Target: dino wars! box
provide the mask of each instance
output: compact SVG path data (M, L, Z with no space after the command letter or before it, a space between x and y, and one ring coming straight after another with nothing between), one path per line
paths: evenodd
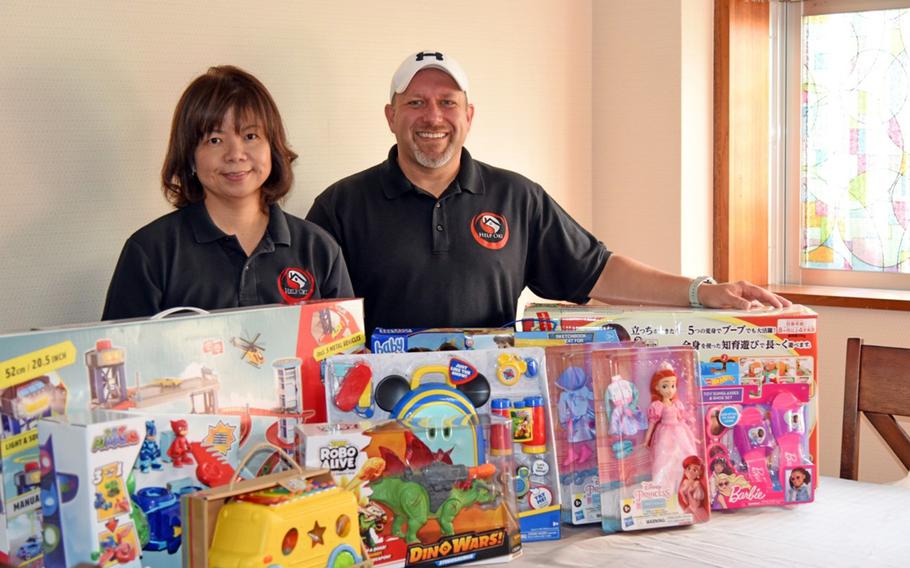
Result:
M479 423L473 420L436 426L423 420L420 425L401 422L334 424L305 424L298 427L302 459L306 467L330 468L338 485L354 492L358 501L361 537L375 566L438 566L477 561L507 561L520 554L521 541L513 483L510 444L491 443L479 465L466 465L453 458L453 450L460 440L477 438L478 433L491 440L510 427L504 419L496 417Z

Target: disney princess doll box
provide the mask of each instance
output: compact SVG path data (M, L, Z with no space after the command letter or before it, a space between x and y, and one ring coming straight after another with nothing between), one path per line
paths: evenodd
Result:
M602 524L605 532L626 531L700 523L709 520L710 508L704 462L704 436L699 404L698 365L695 349L686 347L641 347L616 349L592 353L591 359L597 438L597 450L601 492Z

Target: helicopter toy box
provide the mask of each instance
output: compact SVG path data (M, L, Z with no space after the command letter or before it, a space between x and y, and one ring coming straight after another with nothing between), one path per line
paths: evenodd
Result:
M130 410L182 414L223 414L241 418L240 444L266 439L283 448L294 448L294 427L308 418L325 416L325 399L319 369L320 362L331 354L351 352L362 348L364 342L362 300L356 299L319 301L290 306L267 306L153 320L130 320L98 323L0 335L0 416L3 428L0 462L3 490L0 523L0 550L15 564L14 556L31 555L30 537L40 538L38 449L35 425L38 419L94 409Z
M704 430L709 439L706 461L712 495L712 508L750 507L807 501L805 493L813 495L818 483L818 418L817 313L798 304L784 309L738 310L650 308L619 306L580 306L561 304L530 304L525 311L527 328L566 329L610 327L623 338L658 346L691 346L698 351L703 414L709 422ZM793 484L807 484L799 499L786 497L793 476ZM730 495L718 500L718 486Z
M369 556L375 566L442 566L482 560L497 562L507 561L520 554L521 545L512 475L511 444L502 445L503 452L482 444L478 462L472 456L465 462L456 448L492 436L491 431L510 427L503 417L477 421L472 416L461 420L399 422L336 424L305 424L300 426L301 454L307 467L331 469L337 485L355 493L358 504L360 532Z
M380 353L464 350L539 346L601 342L619 342L617 335L610 330L593 329L569 331L538 331L518 332L510 328L409 328L395 329L377 328L372 334L370 344L372 353Z
M516 490L523 542L558 539L560 535L560 489L551 419L543 348L524 348L434 352L343 355L331 357L325 364L327 406L330 423L348 423L365 419L378 420L392 419L410 421L459 419L497 414L513 422L510 441L515 468ZM484 454L482 438L475 443L456 444L453 458L458 463L477 465Z

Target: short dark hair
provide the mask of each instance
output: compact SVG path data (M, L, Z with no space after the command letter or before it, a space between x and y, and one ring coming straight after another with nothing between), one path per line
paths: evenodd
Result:
M261 121L270 148L271 158L271 173L262 186L261 195L263 208L278 201L289 192L293 182L292 162L299 156L289 148L284 127L276 104L265 86L252 75L234 66L211 66L206 73L198 77L186 88L177 104L173 116L168 147L161 173L164 195L177 209L204 200L204 189L194 173L194 153L201 139L218 127L229 110L233 110L235 117L252 116Z

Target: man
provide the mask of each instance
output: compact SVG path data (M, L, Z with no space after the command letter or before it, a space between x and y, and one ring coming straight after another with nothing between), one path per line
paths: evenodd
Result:
M456 61L441 52L423 51L409 56L394 74L385 116L396 141L385 162L333 184L316 199L307 217L333 234L343 250L356 295L364 297L367 332L376 327L496 327L514 320L518 297L525 286L541 297L583 303L593 298L610 303L639 303L745 309L765 303L778 308L790 302L748 282L717 284L705 277L694 279L667 273L612 252L574 221L540 186L520 175L476 161L463 146L473 120L474 107L468 100L468 78Z

